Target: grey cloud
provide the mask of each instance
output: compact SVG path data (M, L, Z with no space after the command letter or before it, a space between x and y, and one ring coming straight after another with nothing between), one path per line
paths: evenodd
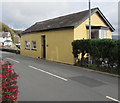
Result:
M37 2L39 3L33 2L34 3L29 2L31 3L27 2L29 3L3 3L3 13L2 11L3 17L3 22L4 22L10 25L13 25L13 28L17 28L17 29L21 28L25 28L37 21L40 21L56 17L58 16L67 14L73 12L75 8L76 5L76 7L79 6L75 3L61 3L63 2L59 3L57 2L51 3L49 2L45 3Z
M71 2L67 1L65 2L20 2L2 3L3 7L2 13L3 21L4 22L10 26L16 29L25 29L31 25L38 21L42 21L48 19L60 16L68 14L75 12L78 12L85 9L88 9L88 3L86 2ZM117 10L117 2L98 2L92 2L92 7L99 7L102 11L103 13L108 19L115 28L115 29L119 28L117 26L118 21L117 20L118 11ZM0 19L1 21L1 17Z

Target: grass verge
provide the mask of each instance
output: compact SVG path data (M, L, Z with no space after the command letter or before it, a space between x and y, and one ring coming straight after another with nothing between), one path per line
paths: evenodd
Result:
M101 67L98 66L93 64L89 64L82 66L81 64L77 63L76 62L75 66L83 67L89 69L98 71L112 74L119 75L120 77L120 68L119 67L115 68Z

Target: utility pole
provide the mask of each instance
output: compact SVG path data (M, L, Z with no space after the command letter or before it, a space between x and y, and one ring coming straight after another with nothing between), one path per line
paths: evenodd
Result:
M89 0L89 39L91 39L91 0Z
M91 0L89 0L89 39L91 39ZM88 59L88 61L91 65L92 63L92 61L89 53L88 56L89 54Z

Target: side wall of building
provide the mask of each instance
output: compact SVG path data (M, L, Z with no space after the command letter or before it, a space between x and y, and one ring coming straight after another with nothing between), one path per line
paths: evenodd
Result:
M86 25L89 25L89 18L86 20L80 25L76 28L74 30L74 40L81 39L85 38L83 39L89 39L89 30L86 29ZM91 25L96 26L107 26L105 22L103 20L98 14L99 13L94 13L91 17ZM112 40L112 34L111 30L108 30L108 38L111 38Z
M42 58L43 57L43 53L42 46L43 45L42 40L42 36L45 35L46 47L46 59L48 60L60 62L70 64L74 64L74 58L72 52L72 46L71 44L74 39L74 30L72 29L66 29L68 30L63 30L49 31L45 32L35 33L28 34L21 36L21 55L29 56L35 58L40 58L38 57ZM30 41L30 50L26 50L25 47L25 41ZM37 50L32 50L32 41L36 41Z

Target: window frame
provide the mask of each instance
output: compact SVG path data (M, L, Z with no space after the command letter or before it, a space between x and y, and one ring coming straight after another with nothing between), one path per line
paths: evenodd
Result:
M108 37L108 30L105 30L101 29L99 35L100 39L107 39Z
M26 50L30 50L30 41L25 41L25 48ZM28 43L28 44L27 45L27 43Z
M99 29L92 29L91 32L91 38L94 39L98 39L99 37ZM93 36L93 34L94 34L94 35Z
M37 46L36 43L37 45L36 41L32 41L32 50L37 50Z

